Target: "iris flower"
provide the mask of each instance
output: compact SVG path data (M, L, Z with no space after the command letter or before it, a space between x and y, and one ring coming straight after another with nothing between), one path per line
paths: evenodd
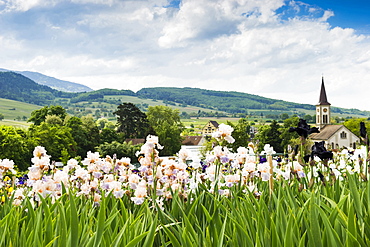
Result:
M360 122L360 136L364 138L366 138L367 132L365 125L365 123L364 122Z
M333 153L331 151L327 151L324 145L326 143L323 141L321 142L315 142L315 143L312 147L312 151L311 156L313 159L313 156L317 156L318 157L322 160L327 159L332 159L333 157Z
M289 132L297 132L298 135L302 137L307 138L308 135L312 133L319 133L319 129L315 127L310 128L312 127L305 122L307 121L303 119L299 119L299 122L297 127L296 128L292 127L289 130Z

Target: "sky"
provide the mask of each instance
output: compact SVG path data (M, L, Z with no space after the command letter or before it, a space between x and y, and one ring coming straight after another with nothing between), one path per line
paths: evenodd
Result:
M103 88L128 89L135 91L149 87L189 87L225 91L236 91L299 103L318 104L321 82L323 76L328 99L332 106L370 111L370 0L287 0L91 0L0 0L0 68L19 71L34 71L63 80L79 83L90 87L95 90Z

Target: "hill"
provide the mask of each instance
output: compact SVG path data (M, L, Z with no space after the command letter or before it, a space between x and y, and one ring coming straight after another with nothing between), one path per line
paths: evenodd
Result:
M72 82L57 79L53 77L47 76L37 72L25 71L11 71L4 69L0 69L0 72L14 72L22 75L30 79L39 84L47 86L53 89L65 92L86 92L93 91L92 89L84 85Z
M124 102L134 102L142 111L146 111L149 106L154 105L166 105L179 110L183 118L196 117L241 117L248 116L252 118L280 119L281 114L287 114L290 116L294 114L301 116L308 114L315 115L315 105L301 104L263 97L251 94L236 92L206 90L197 88L182 88L166 87L144 88L135 93L130 90L104 89L89 92L69 93L56 90L44 85L41 85L22 75L14 72L0 72L0 98L4 98L36 105L40 106L51 105L60 105L67 109L68 114L81 116L91 114L97 117L107 117L111 119L115 118L113 113L117 108L118 105ZM332 107L333 116L348 117L370 117L370 111L362 111L355 109L348 109Z
M38 105L45 105L52 104L56 97L72 97L74 94L59 91L51 88L47 86L41 85L36 83L30 79L20 74L12 72L0 72L0 98L4 98Z
M308 104L301 104L263 97L251 94L237 92L219 91L207 90L195 88L189 88L158 87L154 88L143 88L136 93L138 97L148 98L178 103L188 105L199 106L229 113L244 113L257 112L261 113L266 112L284 113L285 112L301 111L302 113L313 112L309 114L314 114L315 106ZM332 112L339 114L351 114L365 116L370 116L370 111L362 111L355 109L349 109L334 107L332 107Z

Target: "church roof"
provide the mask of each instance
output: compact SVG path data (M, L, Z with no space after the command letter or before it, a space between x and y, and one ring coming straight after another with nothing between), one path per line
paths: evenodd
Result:
M321 91L320 92L319 103L316 105L332 105L328 102L326 92L324 84L324 78L322 77Z
M310 135L310 138L314 140L327 140L332 136L340 129L345 126L343 125L325 125L324 127L320 129L320 133L314 133Z

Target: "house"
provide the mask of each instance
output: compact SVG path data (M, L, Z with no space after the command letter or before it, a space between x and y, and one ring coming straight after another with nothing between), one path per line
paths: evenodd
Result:
M356 145L360 142L360 138L343 125L334 125L330 124L331 111L330 106L331 105L328 101L324 84L324 78L322 78L321 90L320 91L319 101L316 105L316 127L318 127L321 133L314 133L309 136L313 141L318 142L324 141L327 147L332 149L336 149L345 147L350 148L356 148Z
M202 134L203 136L210 135L217 130L217 129L219 125L216 121L210 121L203 127L202 132Z
M200 150L203 146L206 141L206 138L203 136L186 136L182 143L181 149L184 149L188 151L190 157L196 157L200 158Z

